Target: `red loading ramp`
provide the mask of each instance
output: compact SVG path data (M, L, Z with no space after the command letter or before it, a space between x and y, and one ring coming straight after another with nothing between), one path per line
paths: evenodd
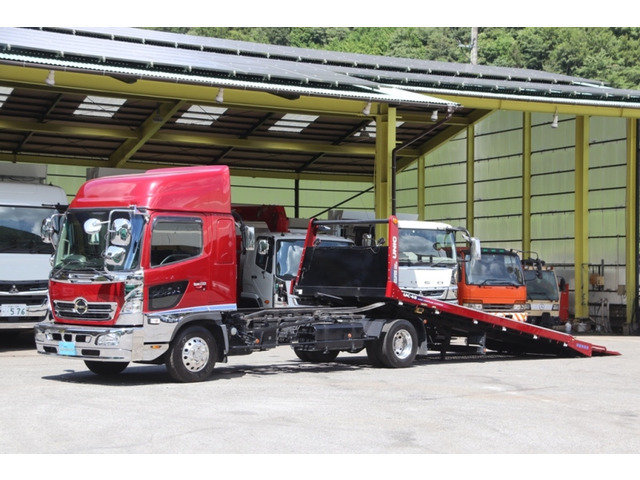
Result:
M426 309L423 314L430 326L445 331L452 336L468 337L472 335L486 335L485 347L491 350L522 354L546 354L566 357L579 356L591 356L620 355L619 352L612 351L603 346L595 345L567 334L535 325L493 315L451 303L439 301L402 292L404 301Z

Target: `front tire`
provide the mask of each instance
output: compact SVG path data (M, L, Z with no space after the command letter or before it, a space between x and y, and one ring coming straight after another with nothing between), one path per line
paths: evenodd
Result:
M169 374L173 380L183 383L198 382L206 379L214 369L218 353L218 348L215 339L210 331L202 327L190 327L181 332L173 341L168 354L165 364Z
M378 357L385 366L391 368L405 368L412 365L417 354L418 340L416 329L408 320L396 320L386 325L383 329L383 335L378 342Z
M128 362L111 362L91 361L87 360L84 362L88 369L95 374L103 376L112 376L116 375L120 373L128 366Z

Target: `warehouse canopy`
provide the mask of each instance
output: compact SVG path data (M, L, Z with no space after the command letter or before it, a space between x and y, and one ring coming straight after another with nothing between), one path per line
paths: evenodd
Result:
M228 164L236 175L324 178L371 181L375 170L377 124L392 118L395 123L395 140L398 150L400 169L497 108L509 108L551 113L580 109L587 114L639 117L640 91L614 89L586 79L529 70L395 58L268 45L129 28L0 28L0 160L6 161L142 169L162 166ZM391 118L386 115L391 108L395 113Z

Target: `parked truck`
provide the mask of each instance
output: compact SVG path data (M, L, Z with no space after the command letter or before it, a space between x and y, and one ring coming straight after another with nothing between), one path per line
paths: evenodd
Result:
M244 250L240 255L240 264L241 280L239 284L239 294L238 307L243 308L277 308L296 305L295 296L291 295L291 285L298 272L306 235L306 222L304 231L293 227L284 207L280 205L232 205L232 210L238 222L255 228L255 248ZM342 237L322 233L317 240L326 246L351 246L355 242Z
M139 175L98 178L83 184L59 223L54 218L43 227L43 236L51 238L62 224L50 275L49 290L51 317L36 326L35 339L38 353L82 360L91 371L105 376L122 372L129 363L164 364L171 378L182 383L208 379L216 364L236 355L245 355L277 347L281 329L292 332L289 343L300 359L312 362L333 361L340 352L358 353L365 350L372 364L391 369L411 366L417 356L432 350L449 351L454 337L467 338L471 350L482 354L486 349L570 356L618 354L568 335L404 291L399 287L400 241L399 222L394 216L373 221L387 230L386 240L348 247L327 246L317 242L320 230L335 225L329 220L310 219L301 262L292 289L300 305L293 307L262 309L238 309L238 245L251 249L252 229L238 224L232 216L229 169L225 166L166 168ZM240 226L240 240L235 234Z
M562 293L568 288L564 279L558 279L552 266L546 265L546 262L540 258L536 252L530 252L530 256L523 260L525 278L527 289L527 298L530 306L529 315L529 322L546 327L552 327L564 324L568 318L565 314L561 320L561 299Z
M518 252L509 249L482 247L480 258L473 259L470 254L469 248L460 248L461 259L458 286L458 300L459 304L519 321L526 322L528 314L527 290L523 268Z
M439 300L456 302L458 297L458 269L459 253L456 247L457 235L461 236L461 241L468 245L474 241L476 252L480 243L470 235L464 227L457 227L441 222L416 220L417 216L406 215L398 218L400 240L399 286L404 290ZM370 241L375 235L375 224L366 222L374 218L372 211L334 210L330 212L329 220L340 220L336 233L349 238L360 244L364 241ZM359 220L359 222L344 223L345 220Z
M0 167L0 333L15 332L32 328L46 317L48 307L47 298L48 278L51 267L50 258L53 252L52 246L42 241L40 233L42 221L49 217L59 209L64 209L68 203L66 194L61 187L46 184L46 166L5 164Z

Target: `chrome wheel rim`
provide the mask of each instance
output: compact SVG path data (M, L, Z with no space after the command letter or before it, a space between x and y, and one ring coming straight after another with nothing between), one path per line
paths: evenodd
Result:
M197 372L203 369L207 365L209 358L209 348L205 340L199 337L192 337L185 344L182 351L182 360L186 369L192 372Z
M410 334L407 330L400 330L394 334L392 346L394 354L398 359L405 359L409 357L411 353L413 345L413 340Z

